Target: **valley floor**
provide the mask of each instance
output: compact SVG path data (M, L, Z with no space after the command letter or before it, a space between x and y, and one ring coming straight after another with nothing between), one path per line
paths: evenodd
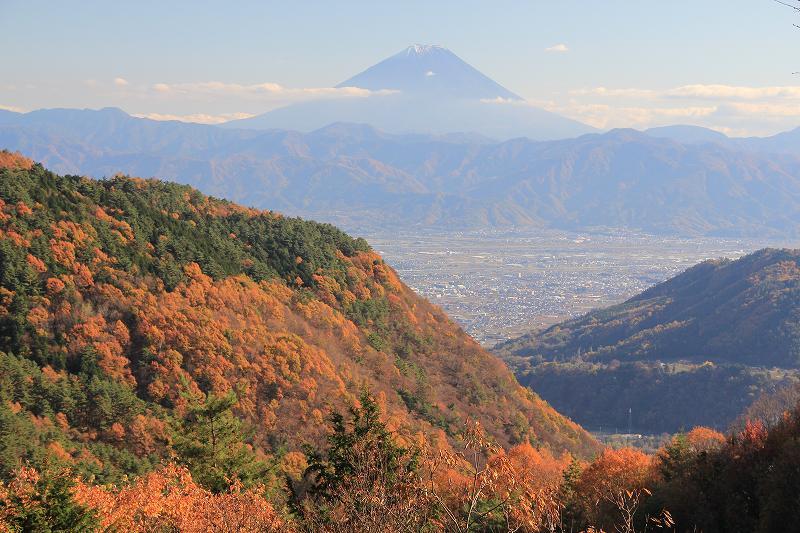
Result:
M678 238L617 231L578 233L547 230L483 231L406 230L392 233L377 229L347 228L354 234L364 236L385 259L416 292L440 306L476 339L487 346L527 333L532 329L551 325L585 313L590 310L618 303L706 259L722 257L736 258L759 248L791 244L737 239L709 238Z

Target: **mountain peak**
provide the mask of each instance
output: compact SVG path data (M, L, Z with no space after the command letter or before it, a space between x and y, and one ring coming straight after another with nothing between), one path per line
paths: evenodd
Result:
M452 52L446 48L440 45L428 44L414 44L408 47L407 47L405 51L406 55L423 55L443 52L447 53L452 54Z
M373 91L388 90L399 91L402 95L435 99L479 100L500 98L515 100L522 100L519 96L508 90L461 59L454 53L443 46L427 44L414 44L345 81L337 87L357 87Z

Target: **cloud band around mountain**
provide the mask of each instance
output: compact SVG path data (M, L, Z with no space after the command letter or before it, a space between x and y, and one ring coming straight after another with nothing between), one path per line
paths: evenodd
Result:
M331 87L291 88L275 83L269 82L249 85L214 81L207 82L183 83L174 84L158 83L151 86L150 90L161 95L178 95L182 96L201 95L221 95L256 98L263 97L286 97L300 99L333 97L335 98L381 96L396 93L397 91L387 90L373 91L356 87Z

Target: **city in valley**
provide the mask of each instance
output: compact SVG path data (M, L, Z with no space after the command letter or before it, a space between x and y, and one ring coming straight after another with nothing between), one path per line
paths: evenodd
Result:
M577 233L538 229L530 230L465 231L407 230L391 233L372 230L367 236L370 243L415 291L439 305L477 340L487 346L582 314L592 309L618 303L704 260L723 257L736 258L765 245L742 239L663 237L631 232Z

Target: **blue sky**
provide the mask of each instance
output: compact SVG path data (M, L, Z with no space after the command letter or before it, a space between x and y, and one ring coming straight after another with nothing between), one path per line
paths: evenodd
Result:
M435 43L448 47L472 65L532 103L601 127L643 127L671 123L696 123L736 134L765 134L800 125L800 60L800 32L791 25L800 20L790 9L769 0L674 0L658 2L642 0L546 1L419 1L169 2L59 2L0 0L0 48L4 55L0 86L0 107L23 110L45 107L98 107L113 105L142 116L177 117L210 122L262 112L294 101L339 95L326 89L413 43Z

